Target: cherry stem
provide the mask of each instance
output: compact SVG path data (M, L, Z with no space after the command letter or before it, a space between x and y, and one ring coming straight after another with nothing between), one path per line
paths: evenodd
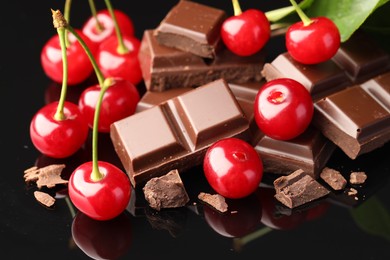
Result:
M69 24L70 20L70 12L71 8L72 0L66 0L65 2L64 13L64 17L65 19ZM66 47L69 47L70 45L69 39L68 38L68 34L65 34L65 39Z
M116 18L113 7L112 6L110 0L105 0L105 3L110 14L113 20L115 31L117 36L118 42L117 52L120 54L125 54L129 52L129 51L125 44L124 43L122 35Z
M103 31L104 27L103 26L100 22L97 16L97 13L95 5L94 0L88 0L90 8L92 15L94 18L96 22L96 28L98 32L99 32Z
M235 238L233 241L233 245L235 250L238 251L240 251L244 245L256 239L261 237L266 234L274 230L269 227L265 226L249 234L239 238Z
M238 0L232 0L232 3L234 11L234 15L237 16L241 14L242 12L240 5Z
M304 26L307 26L309 25L314 21L312 20L306 15L295 1L296 0L290 0L291 3L294 7L299 16L302 21Z

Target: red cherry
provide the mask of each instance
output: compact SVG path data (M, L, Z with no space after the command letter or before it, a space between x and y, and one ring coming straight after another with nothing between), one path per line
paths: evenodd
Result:
M54 118L58 106L58 102L54 102L44 106L34 115L30 124L30 135L33 145L43 154L55 158L64 158L72 155L79 150L87 139L89 129L84 116L80 111L76 104L69 102L64 102L64 112L65 118L62 120L58 120Z
M263 48L270 38L270 24L266 16L262 11L255 9L250 9L246 11L228 18L223 23L221 29L221 36L224 43L229 50L240 56L249 56L256 53Z
M103 41L111 36L116 35L114 23L112 18L108 9L104 9L97 12L96 17L90 17L85 23L82 28L82 32L93 42L98 46ZM128 15L121 11L117 9L113 10L120 29L122 35L126 35L133 36L134 34L134 27L133 22ZM103 28L100 30L98 30L97 23L97 19Z
M68 37L70 44L67 48L68 72L68 85L76 85L86 80L93 72L93 68L89 58L81 45L77 40L72 33L68 33ZM41 64L45 74L55 82L62 83L63 79L63 73L62 52L58 34L51 37L45 44L41 52ZM90 48L91 53L95 54L97 50L94 44L83 34L79 30L75 30Z
M287 31L285 37L287 52L297 61L304 64L317 64L328 60L335 55L340 46L340 34L338 29L332 20L326 17L311 18L311 23L307 25L300 21L290 26Z
M102 106L100 113L98 132L109 132L111 123L131 115L134 114L137 104L140 99L138 91L135 85L126 80L119 78L112 78L113 84L108 88L103 97ZM85 116L89 126L91 129L93 127L94 117L96 104L99 98L101 87L98 85L94 85L84 90L81 94L79 100L79 107L81 111Z
M126 208L130 200L131 190L131 185L129 179L124 172L117 167L110 163L101 161L97 161L99 170L103 176L102 178L96 181L91 178L91 174L93 169L93 164L91 161L83 164L76 168L70 177L68 185L69 196L73 204L82 212L92 218L98 220L109 220L114 218L121 214Z
M105 77L117 77L125 79L136 85L141 82L142 78L142 74L138 58L138 54L140 47L140 40L135 37L123 35L123 40L125 45L128 49L127 53L122 54L118 52L118 39L116 36L112 36L102 42L99 48L98 52L96 56L98 65L102 72Z
M263 165L261 159L258 154L252 146L243 140L235 138L226 138L218 141L211 145L206 152L203 163L203 168L205 176L210 185L216 192L225 197L234 199L246 197L256 190L263 176Z
M302 84L295 80L287 78L280 78L278 79L272 80L263 85L258 92L255 99L254 110L255 120L260 130L265 134L272 138L280 140L289 140L303 133L310 123L313 115L314 109L313 102L309 92Z

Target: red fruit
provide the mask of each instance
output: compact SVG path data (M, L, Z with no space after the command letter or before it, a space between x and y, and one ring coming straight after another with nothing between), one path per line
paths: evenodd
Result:
M313 102L309 92L307 90L302 84L295 80L287 78L281 78L270 81L263 85L258 92L255 99L254 110L255 121L262 132L272 138L282 140L288 140L298 136L306 130L310 123L313 115L314 109Z
M335 55L340 46L340 34L338 29L332 20L326 17L311 18L312 22L308 25L304 25L302 21L296 23L290 26L287 31L285 36L287 52L297 61L304 64L317 64L328 60Z
M96 220L109 220L114 218L121 214L126 208L129 202L131 193L131 185L129 179L126 174L117 167L112 164L98 160L98 166L99 170L103 175L102 179L94 182L91 177L93 162L87 162L76 168L70 177L68 185L69 196L73 204L83 213Z
M62 120L56 120L54 117L58 106L58 102L53 102L41 108L34 116L30 124L30 134L31 140L35 147L44 155L55 158L64 158L72 155L78 151L87 139L89 129L84 116L80 111L76 104L69 102L64 102L64 112L65 118Z
M68 37L70 44L67 48L68 72L68 85L76 85L86 80L93 72L93 68L89 58L81 45L74 36L74 35L68 32ZM41 52L40 58L42 67L46 75L55 82L62 83L63 79L63 73L62 52L58 34L51 37L45 44ZM79 30L75 30L85 42L92 54L95 54L97 50L94 44L83 34Z
M216 192L225 197L234 199L246 197L256 190L263 176L263 164L258 154L252 146L243 140L235 138L226 138L218 141L208 148L204 158L203 167L205 176L210 185Z
M240 56L248 56L254 54L263 48L270 38L270 24L264 13L255 9L250 9L238 15L232 16L226 19L222 25L221 30L221 36L224 43L229 50Z
M96 19L95 17L90 17L83 26L82 29L83 34L85 35L93 42L98 46L103 41L111 36L116 35L114 23L112 18L107 8L102 10L98 11L96 15L99 22L102 26L102 30L98 30ZM119 27L122 35L126 35L133 36L134 34L134 27L133 22L128 15L121 11L115 8L114 13Z
M110 125L116 121L131 115L134 114L137 104L140 98L137 88L133 84L126 80L119 78L113 78L113 84L106 91L103 97L103 99L99 119L98 132L110 132ZM85 116L89 126L91 129L93 127L95 110L96 105L99 98L101 87L98 85L94 85L84 90L81 94L79 100L79 107L81 111Z
M136 85L141 82L142 78L142 74L138 58L138 54L140 47L140 40L134 37L123 35L123 39L124 43L128 49L127 53L122 54L118 52L118 40L116 36L112 36L102 42L99 48L98 52L96 56L98 65L102 72L105 77L117 77L125 79Z

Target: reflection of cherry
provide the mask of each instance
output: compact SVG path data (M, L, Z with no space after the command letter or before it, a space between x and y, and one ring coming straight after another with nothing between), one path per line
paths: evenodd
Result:
M227 199L226 201L228 205L228 212L223 214L218 212L214 209L207 205L203 206L204 216L206 221L211 228L216 232L223 236L228 237L241 237L253 231L259 227L262 213L261 206L256 196L253 194L241 199Z
M114 219L107 221L100 221L89 218L89 217L81 212L78 212L72 223L72 233L73 239L77 245L85 254L94 259L117 259L124 255L129 249L132 243L132 233L131 220L129 214L124 212Z

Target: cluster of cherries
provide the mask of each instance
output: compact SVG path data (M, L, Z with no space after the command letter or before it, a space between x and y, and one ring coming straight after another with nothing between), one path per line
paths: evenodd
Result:
M105 0L107 8L98 12L86 22L82 29L73 29L59 11L53 11L53 20L57 26L58 35L52 37L43 48L41 60L45 72L53 81L62 83L62 90L60 100L48 104L37 112L31 122L30 133L33 144L42 154L55 158L66 158L78 151L87 139L89 129L93 130L93 142L92 161L83 164L75 169L69 180L69 196L75 206L82 212L95 220L106 220L114 218L124 211L130 199L131 187L128 178L121 170L112 164L97 159L97 132L109 132L110 126L113 122L133 114L140 97L136 86L142 79L138 56L140 42L134 35L133 23L129 17L121 11L113 9L109 0ZM254 106L255 120L260 130L270 137L281 140L289 140L303 133L310 123L313 115L313 103L309 92L302 84L292 79L283 78L267 82L258 92ZM234 199L247 197L257 189L262 179L263 173L262 161L254 147L241 139L227 138L218 141L209 147L204 158L203 165L204 173L211 187L224 197ZM286 34L286 47L293 58L304 64L316 64L331 58L339 48L340 36L338 29L330 19L323 17L309 19L295 2L291 0L302 21L290 26ZM270 37L270 24L265 14L259 10L253 8L242 13L237 0L233 0L234 15L225 20L221 29L221 36L224 43L233 53L242 56L252 55L264 47ZM99 83L85 89L80 95L78 105L65 100L67 85L76 85L86 80L95 71Z

